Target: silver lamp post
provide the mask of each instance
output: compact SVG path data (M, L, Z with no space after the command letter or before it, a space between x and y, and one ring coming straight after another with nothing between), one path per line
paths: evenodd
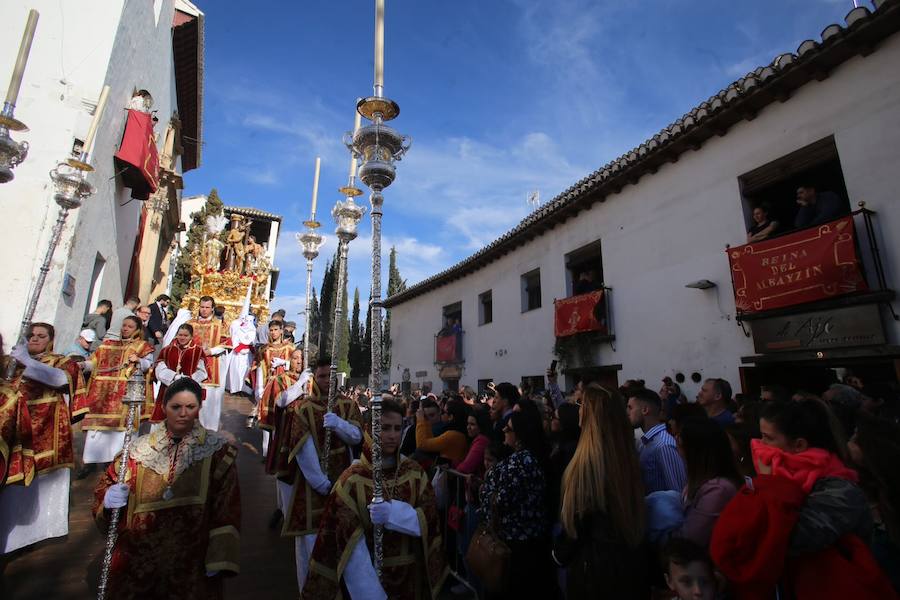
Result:
M392 184L396 175L395 162L400 160L410 147L411 138L398 132L385 124L399 115L399 104L383 96L383 70L384 0L376 0L375 39L375 71L373 96L357 100L357 112L372 123L345 134L344 141L354 156L360 160L359 178L371 191L370 197L372 224L372 282L370 308L371 338L371 355L372 371L370 377L370 386L375 393L382 388L381 253L381 231L382 209L384 198L382 191Z
M57 218L52 230L49 244L29 298L21 323L18 343L22 344L37 307L41 293L51 266L52 258L61 239L64 227L70 210L80 207L85 199L95 193L95 188L85 178L87 172L94 170L86 161L87 157L85 152L79 160L70 159L66 162L60 163L50 173L50 177L56 189L54 199L59 206ZM17 362L10 357L4 377L8 380L14 379Z
M123 402L128 406L125 429L125 436L119 464L117 482L122 483L126 482L128 459L133 437L136 415L145 401L145 379L139 368L135 365L135 369L127 383L127 391ZM98 600L103 600L106 594L109 574L113 552L118 535L118 524L122 509L116 508L111 510L109 526L98 592Z
M373 504L384 503L384 495L382 469L381 420L383 394L375 392L370 403L372 432L373 440L377 440L372 447L373 489ZM383 560L383 525L376 525L373 532L373 548L374 552L373 563L377 576L381 576Z
M14 179L13 169L23 162L27 156L29 146L27 142L15 142L9 135L9 131L28 132L28 128L25 124L15 118L14 111L39 16L39 12L31 8L20 45L19 50L0 117L0 183L6 183Z
M338 290L335 300L330 372L327 412L334 412L337 399L337 355L340 343L340 338L343 332L344 311L342 290L347 271L347 259L349 243L358 236L357 228L366 208L355 204L352 196L347 196L345 201L337 201L331 213L337 225L336 234L339 242L338 247L338 275L336 279ZM326 429L322 452L320 459L322 470L328 477L328 469L331 450L331 430Z
M35 312L56 249L61 239L64 226L70 210L80 207L85 199L95 193L95 188L86 179L86 174L94 170L89 163L90 153L96 133L109 93L109 86L105 86L101 92L91 125L81 153L78 159L70 158L58 164L49 174L56 190L54 198L59 207L56 223L52 229L50 241L23 316L18 343L22 343ZM13 379L17 365L15 360L10 360L3 376L7 379Z
M313 262L319 254L320 249L325 240L324 236L315 231L321 224L313 219L303 222L307 229L304 233L298 233L296 237L306 261L306 294L305 327L303 343L303 360L305 368L310 368L310 327L311 319L310 310Z

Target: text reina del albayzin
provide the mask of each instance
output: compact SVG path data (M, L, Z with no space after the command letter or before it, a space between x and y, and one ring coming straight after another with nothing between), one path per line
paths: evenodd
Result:
M762 290L792 284L819 276L824 274L823 267L818 265L798 267L795 261L807 258L808 254L806 249L774 256L761 258L760 265L770 270L772 277L761 279L756 282L757 289Z

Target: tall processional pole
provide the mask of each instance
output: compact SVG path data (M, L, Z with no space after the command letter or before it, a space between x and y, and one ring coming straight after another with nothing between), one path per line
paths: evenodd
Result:
M316 213L317 197L321 160L317 156L315 171L312 200L311 218L303 223L306 228L305 232L297 234L296 238L301 248L303 255L306 260L306 288L305 329L303 341L303 362L305 368L310 368L310 355L311 293L313 262L319 254L319 250L325 240L324 236L315 231L321 226L316 220ZM321 348L319 351L321 356Z
M110 90L109 86L105 86L101 93L88 134L83 145L83 150L78 159L70 158L58 164L49 174L56 190L54 198L59 207L56 222L52 229L49 243L29 297L21 322L18 343L22 344L35 313L43 287L51 267L53 257L58 246L70 211L81 206L84 200L95 193L95 188L86 179L86 174L94 170L89 163L90 155L97 129L107 101ZM11 358L3 375L8 381L14 377L18 362Z
M139 419L138 414L145 401L145 378L139 367L136 365L127 383L127 389L124 401L128 408L125 427L125 435L118 468L117 481L121 484L125 483L128 471L128 459L133 439L135 424ZM121 508L113 508L111 512L98 592L98 600L104 600L107 590L113 551L118 537L118 526L122 510Z
M396 174L395 162L400 160L410 147L411 139L384 124L399 115L399 105L384 96L384 0L375 0L374 82L372 96L360 99L357 103L357 112L371 122L344 138L353 155L360 159L359 178L371 191L370 198L372 222L372 276L370 310L371 348L371 364L370 387L378 400L373 407L373 502L383 502L383 483L381 474L380 401L382 379L381 231L382 211L384 199L382 191L394 181ZM375 527L375 569L380 574L382 551L382 528Z
M345 318L343 296L343 284L346 278L349 243L358 236L357 227L366 209L354 203L353 195L347 195L344 201L337 201L332 211L337 227L335 232L338 239L338 268L336 282L337 291L335 295L334 318L332 333L331 363L328 396L327 412L334 412L337 400L338 391L337 378L337 364L340 339L343 333ZM330 461L332 434L331 429L326 429L320 462L323 472L330 478L328 468Z

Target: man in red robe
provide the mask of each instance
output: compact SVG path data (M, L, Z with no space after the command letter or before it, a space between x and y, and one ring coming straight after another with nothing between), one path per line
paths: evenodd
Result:
M74 465L70 404L77 407L85 394L83 377L77 362L52 352L56 329L48 323L32 323L27 334L27 345L15 347L10 354L19 363L9 387L22 395L31 421L32 435L30 449L33 454L35 477L26 488L26 475L15 484L6 486L0 494L0 540L5 540L5 545L0 547L0 553L9 552L45 539L63 536L68 533L68 506L71 469Z
M219 428L224 391L225 354L228 349L223 345L227 337L222 321L214 317L215 301L211 296L204 296L200 298L198 318L188 321L194 331L194 343L202 348L205 354L207 377L203 384L206 393L200 415L200 423L207 429L215 431Z
M154 371L155 377L160 383L160 388L155 401L151 422L156 423L164 420L163 400L166 390L173 382L182 377L190 377L200 384L207 379L203 349L193 343L194 335L192 326L186 323L180 326L173 342L160 352Z
M382 434L384 502L371 505L373 485L368 447L364 452L363 457L341 474L326 503L309 567L309 575L301 593L301 600L332 600L336 598L388 598L396 600L436 599L448 572L443 557L438 515L433 491L427 475L417 463L398 454L404 411L395 401L385 399L382 403ZM379 579L372 564L373 523L384 526L382 571Z
M303 377L283 394L282 402L289 402L283 421L283 433L279 436L276 463L279 493L285 516L282 535L295 537L295 555L299 588L302 589L325 500L331 490L333 480L351 464L350 447L362 441L362 418L356 403L348 398L338 398L334 413L327 413L327 397L331 358L323 357L316 362L312 383ZM326 468L322 468L326 429L332 430L330 452Z

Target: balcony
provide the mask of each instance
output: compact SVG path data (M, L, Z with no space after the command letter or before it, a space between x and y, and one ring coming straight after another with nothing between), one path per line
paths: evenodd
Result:
M737 319L750 321L762 318L818 309L890 301L894 294L887 286L873 220L874 212L865 208L830 222L785 234L778 237L726 249L730 264Z
M460 330L451 330L445 329L435 334L435 340L434 363L437 365L458 365L465 362L463 351L463 345L464 331Z

